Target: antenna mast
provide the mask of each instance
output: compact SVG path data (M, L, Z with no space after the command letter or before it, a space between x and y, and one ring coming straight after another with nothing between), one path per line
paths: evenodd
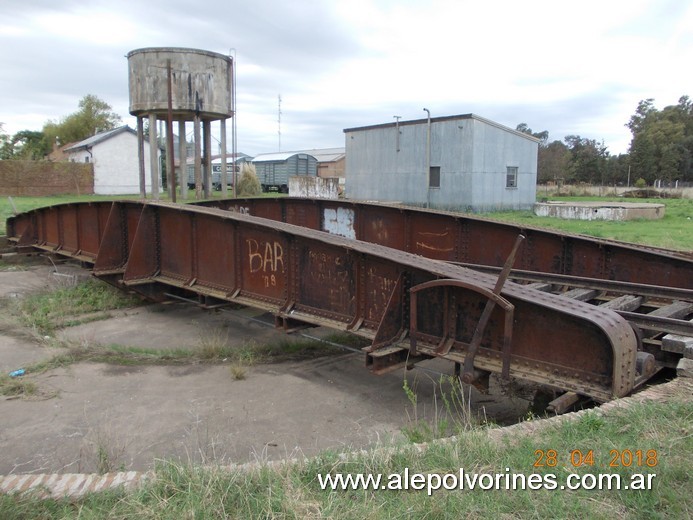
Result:
M278 94L278 120L277 118L278 126L278 151L281 151L281 113L282 115L281 108L281 104L282 100L281 98L281 94Z

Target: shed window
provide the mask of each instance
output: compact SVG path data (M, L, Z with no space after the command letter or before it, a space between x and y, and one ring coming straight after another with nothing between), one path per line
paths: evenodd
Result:
M84 162L87 163L91 162L90 161L90 157L89 156L85 156L84 158Z
M431 166L429 174L429 188L440 188L440 166Z
M517 183L518 167L511 167L507 167L506 182L506 188L517 188Z

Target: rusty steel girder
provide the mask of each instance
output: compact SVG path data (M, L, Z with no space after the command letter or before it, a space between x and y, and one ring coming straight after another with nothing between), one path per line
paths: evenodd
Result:
M373 343L366 350L368 363L374 371L437 356L465 366L466 379L473 381L475 371L495 372L572 391L603 401L628 394L635 385L638 339L629 324L614 312L507 282L498 291L497 277L378 244L368 243L287 223L209 207L160 203L115 202L71 204L36 210L8 220L8 234L21 247L34 247L93 263L94 275L159 302L174 297L194 298L206 305L234 302L267 310L286 322L302 322L347 331L370 339ZM495 248L509 252L516 237L508 234L509 245L500 239ZM493 302L481 332L476 332L488 303ZM447 231L430 232L439 237Z
M459 263L501 267L510 252L515 237L520 233L527 238L515 263L516 269L536 272L558 274L693 290L693 255L664 249L505 223L468 215L383 204L283 197L279 198L232 199L206 201L198 204L208 207L215 207L276 220L378 244L430 258Z

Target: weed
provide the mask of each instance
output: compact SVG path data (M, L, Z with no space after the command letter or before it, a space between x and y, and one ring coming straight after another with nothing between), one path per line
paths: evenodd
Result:
M109 422L103 422L98 418L95 426L91 427L84 439L83 444L80 450L79 465L79 472L85 472L94 471L99 474L103 474L124 469L125 465L123 461L123 457L127 451L127 444L114 433L118 428ZM86 422L90 422L88 417Z
M243 163L241 170L241 176L238 182L238 196L256 196L262 193L262 188L257 176L255 164L250 163Z
M220 327L207 333L200 338L197 343L196 350L200 358L206 360L219 360L233 355L233 349L228 346L228 336Z
M230 370L232 377L236 380L242 380L246 379L247 368L243 363L237 362L230 365Z
M41 335L52 334L56 328L69 318L89 313L121 308L135 305L138 301L122 293L104 282L94 279L90 279L68 287L63 287L53 291L30 295L23 299L12 302L11 311L18 316L24 325L31 328Z
M0 260L0 271L5 272L14 272L25 271L29 268L25 265L21 264L10 263Z
M24 377L12 378L7 375L3 374L0 377L0 395L11 397L20 397L33 396L37 394L37 387L35 383Z
M438 381L431 381L434 385L434 401L432 417L419 417L418 406L418 396L405 377L403 384L403 389L412 407L414 416L409 425L403 428L402 432L409 441L413 443L429 442L434 439L458 434L479 427L479 420L472 414L470 400L465 396L464 387L460 380L452 376L441 376Z

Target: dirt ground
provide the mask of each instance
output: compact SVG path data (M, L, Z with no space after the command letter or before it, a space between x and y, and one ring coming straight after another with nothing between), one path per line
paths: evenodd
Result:
M375 376L365 368L363 354L336 351L333 355L304 361L250 366L243 381L233 378L229 363L143 366L124 366L95 363L79 363L28 376L40 388L37 396L26 398L0 397L0 474L90 472L102 470L149 470L160 458L185 462L226 464L315 454L324 449L356 449L403 438L402 429L410 425L415 412L402 387L405 376L418 395L417 416L431 418L441 406L435 371L451 373L453 365L438 361L425 362L426 369ZM249 310L238 314L204 311L189 305L144 306L113 313L113 317L60 330L60 337L74 341L166 349L193 348L204 334L221 330L230 343L279 341L285 334L246 318L254 314ZM0 371L5 373L54 356L60 349L44 346L47 342L15 327L6 316L0 320ZM0 272L0 298L19 298L86 275L80 268L60 265L56 276L54 266L34 266L25 270ZM529 404L526 399L483 395L469 388L472 410L498 423L510 423L525 414Z

